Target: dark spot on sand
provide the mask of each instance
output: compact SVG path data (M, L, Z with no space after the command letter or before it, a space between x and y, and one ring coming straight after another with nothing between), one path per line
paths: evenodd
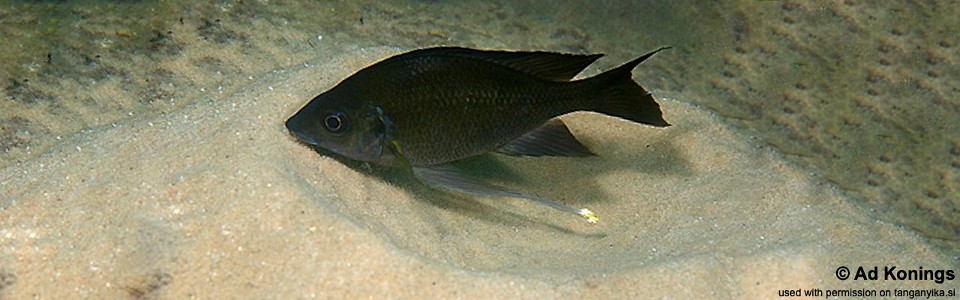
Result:
M867 81L871 83L875 83L880 81L883 80L883 76L875 72L869 72L869 73L866 78Z
M14 273L4 270L0 270L0 291L1 291L7 287L12 286L15 282L16 284L16 277Z
M7 152L13 149L26 147L30 142L30 131L32 125L30 121L21 117L14 117L0 120L0 151Z
M732 33L735 42L739 42L743 40L749 36L752 32L752 28L748 22L746 17L741 13L736 16L733 20Z
M175 55L181 53L184 47L181 43L177 42L173 37L173 31L168 31L165 33L155 32L155 37L151 38L148 42L149 43L148 48L166 55Z
M30 104L41 102L47 102L55 100L54 96L44 92L39 91L31 87L28 79L18 80L10 78L8 80L8 84L5 88L9 97L13 100L21 103Z
M212 22L207 19L203 19L203 24L197 28L199 36L204 40L211 41L221 44L229 44L239 40L240 41L245 41L246 37L234 31L228 29L223 26L220 19L216 19Z
M83 59L83 64L86 66L94 66L99 62L100 56L101 55L96 55L92 57L86 54L81 54L81 58Z
M138 283L125 287L126 292L135 299L152 299L154 295L153 294L161 288L168 285L172 282L172 276L168 273L160 271L157 271L152 274L138 280Z
M175 78L175 74L171 71L162 68L158 68L149 73L149 75L145 81L147 83L152 83L142 95L139 100L139 102L147 104L155 102L159 100L168 100L175 97L176 92L174 82Z
M784 2L781 6L781 8L785 11L791 11L801 8L799 3L791 2L787 1L789 2Z
M878 50L879 51L883 53L887 53L892 51L896 49L896 47L890 43L884 42L881 41L877 48Z
M882 162L888 163L892 161L891 157L889 155L885 154L881 155L880 154L879 160Z

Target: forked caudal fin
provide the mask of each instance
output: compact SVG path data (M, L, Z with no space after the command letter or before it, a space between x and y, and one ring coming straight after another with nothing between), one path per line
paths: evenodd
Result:
M663 119L660 107L650 93L632 79L632 70L638 65L658 52L671 47L661 47L621 66L596 76L587 80L596 81L599 86L599 102L594 111L640 123L661 127L671 125Z
M521 193L498 188L480 182L470 178L451 165L445 164L429 167L417 167L413 168L415 175L428 184L438 188L446 189L469 194L489 196L500 196L520 198L529 200L555 209L564 212L576 214L584 218L590 223L597 223L599 219L591 210L584 208L578 209L547 199Z

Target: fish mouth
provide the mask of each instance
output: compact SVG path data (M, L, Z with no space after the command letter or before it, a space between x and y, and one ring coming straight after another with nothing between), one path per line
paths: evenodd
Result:
M285 124L285 126L291 134L295 136L300 142L305 143L312 146L318 146L318 141L313 137L309 134L295 129L293 128L297 126L293 123L295 118L290 118Z
M300 142L313 146L317 146L318 142L313 138L308 135L292 130L289 130Z

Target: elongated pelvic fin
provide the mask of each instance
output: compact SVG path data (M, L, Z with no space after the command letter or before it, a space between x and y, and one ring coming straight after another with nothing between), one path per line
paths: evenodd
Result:
M597 223L599 219L591 210L584 208L578 209L547 199L499 188L477 181L467 176L451 165L445 164L429 167L417 167L413 168L414 173L423 181L433 186L440 188L468 194L491 196L500 196L520 198L530 200L563 212L574 213L584 218L590 223Z

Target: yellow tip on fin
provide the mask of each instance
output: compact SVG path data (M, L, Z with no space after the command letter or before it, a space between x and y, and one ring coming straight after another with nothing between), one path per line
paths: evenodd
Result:
M591 210L585 208L581 208L578 213L580 215L586 219L587 219L587 222L594 224L598 223L599 219Z

